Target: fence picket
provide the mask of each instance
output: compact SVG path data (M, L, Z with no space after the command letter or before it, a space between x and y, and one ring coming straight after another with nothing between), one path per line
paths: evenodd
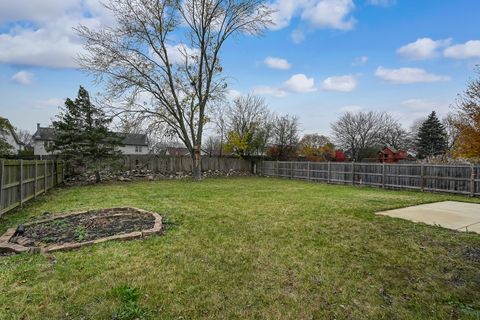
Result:
M3 213L4 194L5 193L4 189L4 185L5 167L5 160L1 159L3 160L0 160L0 217Z
M316 181L325 181L329 183L375 186L384 188L428 191L461 194L473 196L480 196L480 181L479 177L480 166L468 165L438 165L413 163L403 164L368 163L325 163L317 162L305 164L305 162L292 162L262 161L260 173L267 176L298 178ZM319 177L320 173L324 177ZM320 170L316 168L324 168ZM289 168L291 172L288 174Z
M8 160L0 159L0 216L4 213L24 204L28 200L36 197L39 192L48 190L48 175L47 164L48 160L39 161L35 160ZM60 183L55 177L63 167L57 161L57 167L52 160L52 171L51 175L52 179L50 187L51 188ZM38 164L43 164L44 170L43 178L44 178L43 184L46 190L39 190L38 181L39 183L39 175Z

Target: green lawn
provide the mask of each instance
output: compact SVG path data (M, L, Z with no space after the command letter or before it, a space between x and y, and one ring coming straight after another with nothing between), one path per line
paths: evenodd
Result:
M468 198L424 193L393 191L263 178L218 178L199 183L188 181L168 181L90 186L57 190L22 209L0 218L0 233L45 211L64 212L115 206L133 206L158 212L167 220L167 229L164 235L141 240L105 243L70 252L58 252L49 257L28 254L0 257L0 319L112 319L112 315L125 319L141 316L152 319L191 319L206 318L239 319L251 318L264 319L480 319L480 234L462 233L373 214L377 211L443 200L475 201Z

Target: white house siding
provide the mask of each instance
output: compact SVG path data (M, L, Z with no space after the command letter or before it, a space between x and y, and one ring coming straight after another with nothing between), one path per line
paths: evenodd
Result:
M124 145L126 146L119 147L119 149L123 154L130 155L139 155L148 154L149 152L148 147L146 146L140 146L128 145Z
M148 154L149 152L148 147L146 146L140 146L126 145L122 147L119 147L119 149L123 154L130 155L139 155ZM34 155L41 156L51 155L52 153L46 151L44 142L46 141L37 140L34 144ZM141 148L141 150L139 149L137 148Z
M33 145L34 149L34 155L42 156L51 155L53 154L51 152L47 152L45 146L45 141L41 140L36 140ZM53 142L48 142L51 143Z

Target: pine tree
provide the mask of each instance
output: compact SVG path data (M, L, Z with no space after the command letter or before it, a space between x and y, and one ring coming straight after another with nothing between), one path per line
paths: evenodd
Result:
M445 153L447 150L447 134L444 125L440 121L437 116L435 111L434 110L422 124L419 129L417 137L417 145L418 157L423 158L439 154Z
M112 120L106 116L104 112L91 103L87 90L80 86L77 98L73 101L67 97L64 107L61 112L57 117L58 121L53 121L53 125L55 132L56 140L50 151L58 151L67 162L70 168L74 168L77 166L84 166L95 172L97 182L100 182L100 169L116 158L120 153L117 147L121 145L121 139L116 135L107 129Z

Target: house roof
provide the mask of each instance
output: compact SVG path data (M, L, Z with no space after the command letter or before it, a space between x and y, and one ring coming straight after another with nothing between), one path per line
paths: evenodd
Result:
M390 150L392 153L396 153L400 150L398 150L392 147L387 145L388 146L383 146L385 147L381 150L380 151L380 152L385 153L386 150Z
M125 145L148 146L146 134L141 134L121 133L115 132L118 136L122 138L122 143ZM55 133L54 128L48 127L38 127L37 130L33 136L33 140L50 141L55 141Z
M1 117L0 118L0 119L5 121L7 126L7 128L10 132L15 141L18 145L24 145L19 139L15 131L13 126L11 124L7 118Z
M53 128L47 127L38 127L37 130L33 136L32 135L33 140L46 140L51 141L55 140L55 133Z
M141 134L123 133L116 133L118 136L122 138L122 140L123 144L128 145L132 145L147 146L147 138L145 134Z

